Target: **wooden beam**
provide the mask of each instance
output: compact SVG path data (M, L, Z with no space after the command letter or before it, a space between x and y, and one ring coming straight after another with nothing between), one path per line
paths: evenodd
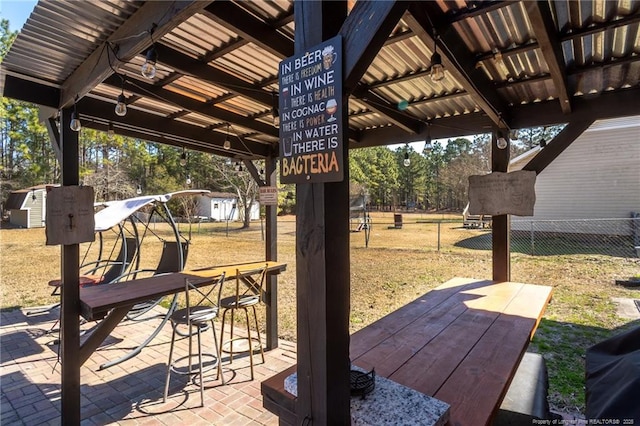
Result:
M121 127L117 122L112 122L115 134L119 135L162 144L207 153L230 158L236 158L243 154L234 151L220 150L220 148L213 148L208 144L202 141L181 138L175 135L163 135L150 133L145 129L137 130L133 128ZM83 118L82 123L82 127L107 132L108 130L108 124L106 122Z
M451 9L447 14L450 24L466 19L488 14L488 13L505 7L520 0L512 0L508 1L498 1L484 2L478 5L474 2L470 2L470 6L460 9Z
M506 214L492 217L492 258L493 280L501 282L506 281L510 281L510 216ZM508 135L499 134L495 130L492 134L491 155L491 168L492 172L507 172L509 163L510 149L509 145L504 149L497 148L497 141L498 137L506 137L507 141L509 140Z
M61 273L63 285L61 297L60 340L60 351L62 355L61 372L62 390L61 395L61 423L70 426L80 425L81 417L80 385L81 381L80 371L82 363L80 359L80 334L79 319L80 313L79 290L79 244L66 244L61 246ZM72 109L62 109L61 114L61 129L63 149L61 167L63 187L79 185L79 133L70 129Z
M635 12L622 18L607 22L598 22L581 29L570 28L568 32L562 33L559 37L561 41L565 41L572 40L576 38L588 36L599 32L610 31L623 26L632 25L640 22L640 9L637 9Z
M8 73L5 77L2 96L5 97L58 109L58 101L60 97L60 89L47 85L28 80Z
M266 349L270 350L278 347L278 278L276 274L269 274L266 278L266 332ZM278 209L277 205L265 205L265 220L266 224L265 229L265 259L268 261L277 261L278 257L277 245L278 241L277 234L277 213ZM265 160L265 171L266 183L268 186L277 187L277 158L269 156Z
M344 78L343 87L346 95L351 94L371 63L387 40L391 32L406 10L408 3L399 1L358 1L350 12L339 33L343 36L344 56Z
M514 128L521 128L565 123L569 121L583 121L613 118L627 116L640 115L640 88L634 88L611 92L575 97L572 103L572 111L570 115L565 115L556 101L552 101L513 106L510 113L511 117L510 125Z
M237 5L229 1L214 1L204 9L206 15L219 24L241 36L242 38L251 42L263 48L274 55L282 59L293 55L294 49L293 41L282 34L277 32L275 28L250 14Z
M499 128L508 129L508 116L505 104L493 86L493 82L485 75L483 70L476 67L476 60L474 55L467 50L464 43L453 26L448 24L437 4L429 2L414 2L409 9L411 13L405 17L405 21L426 46L434 46L434 35L432 26L436 25L438 51L440 52L445 70L453 76L471 96L474 101L491 119Z
M157 40L207 5L204 1L189 0L168 2L158 1L147 1L103 43L94 50L85 60L65 81L62 85L59 103L57 107L62 108L73 104L76 97L82 97L100 83L115 70L152 45L152 39ZM117 50L117 57L111 51L110 44ZM153 35L149 34L153 27ZM141 35L141 31L148 33Z
M130 107L125 117L116 117L113 111L114 104L87 97L78 102L77 109L81 119L86 116L103 122L110 119L104 117L112 117L112 121L121 123L129 127L137 128L142 133L154 133L169 138L175 137L197 141L213 149L223 152L241 153L248 158L263 158L271 153L270 147L266 144L262 144L250 141L241 141L237 138L231 138L231 150L225 150L222 146L226 138L225 134L209 130L205 128L173 120L153 114L143 112Z
M568 89L565 65L561 42L556 30L551 11L548 2L529 1L524 4L536 38L548 67L556 89L562 111L566 114L571 113L571 106Z
M277 138L279 134L277 129L271 125L231 112L226 109L211 105L163 88L159 86L138 81L127 80L125 84L125 90L140 96L146 96L155 97L159 100L180 106L189 112L195 112L219 121L248 128L257 132L262 133ZM103 82L115 88L121 88L120 78L112 75Z
M399 110L396 105L392 104L380 95L363 87L362 89L356 89L353 94L356 97L360 99L373 110L385 116L396 126L410 133L419 133L424 126L423 122L410 114Z
M587 120L583 121L575 121L569 122L561 132L550 142L532 159L522 169L526 170L535 171L538 175L567 148L569 147L571 143L581 135L590 127L594 120Z
M471 113L457 116L434 119L428 131L426 128L417 134L411 134L395 126L387 126L374 129L368 129L360 131L358 141L350 144L351 148L369 147L414 142L427 139L427 131L433 139L447 138L467 136L473 135L479 133L486 133L490 132L493 124L489 118L484 114L480 113Z
M350 425L349 348L350 270L349 233L349 178L348 167L344 167L344 177L343 182L296 184L296 229L297 331L298 355L297 373L298 395L296 411L297 419L296 424L331 425ZM301 55L308 49L336 35L347 14L347 1L295 1L294 5L295 11L295 53ZM354 51L352 38L346 36L343 40L343 55L347 63L350 52ZM342 140L344 165L348 165L348 145L345 131L341 136ZM344 123L348 123L347 108L342 109ZM384 2L370 2L378 5Z
M206 63L200 61L164 45L156 44L156 50L158 54L158 61L175 70L187 75L193 76L223 88L229 91L263 104L269 107L273 106L274 100L273 94L262 89L261 87L249 84L244 80L219 70L210 66Z

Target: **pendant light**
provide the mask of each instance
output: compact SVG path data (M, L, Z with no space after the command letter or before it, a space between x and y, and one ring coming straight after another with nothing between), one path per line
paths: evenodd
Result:
M408 148L409 150L409 146L408 144L405 146L405 150L403 164L405 167L409 167L411 163L410 156L409 158L409 153Z
M146 53L145 61L141 68L141 72L142 76L148 79L154 79L157 71L156 65L157 59L157 52L155 46L151 46Z
M180 161L180 165L182 166L186 166L187 162L187 157L186 152L184 147L183 145L182 155L181 153Z
M231 144L229 138L229 125L227 122L227 131L223 147L225 150L229 150L231 148Z
M115 108L115 113L116 115L121 117L125 116L127 112L126 99L124 93L124 83L125 81L123 76L121 76L122 83L121 90L121 94L119 94L117 98L117 102Z
M114 139L115 135L113 124L112 122L109 122L108 128L107 135L108 140L112 141Z
M79 117L77 113L77 105L78 97L77 95L74 104L74 109L71 114L70 127L71 130L77 132L81 130L81 123L79 119Z
M431 58L431 68L430 77L433 82L438 82L444 79L444 68L442 64L442 60L441 56L437 51L437 42L439 36L435 35L434 40L434 52Z

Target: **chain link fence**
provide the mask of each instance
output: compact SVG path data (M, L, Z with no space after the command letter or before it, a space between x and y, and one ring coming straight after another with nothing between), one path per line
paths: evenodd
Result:
M513 219L511 226L511 252L537 256L583 254L593 254L627 258L640 258L640 216L635 218L603 219L547 220L529 220ZM437 250L454 251L462 249L475 250L492 250L492 231L490 227L465 227L461 221L434 221L425 224L420 231L426 235L424 242L427 246ZM412 229L412 224L406 224L407 229Z
M511 227L511 251L529 254L534 256L545 255L572 254L596 254L627 258L640 257L640 217L625 219L585 219L563 220L513 220Z

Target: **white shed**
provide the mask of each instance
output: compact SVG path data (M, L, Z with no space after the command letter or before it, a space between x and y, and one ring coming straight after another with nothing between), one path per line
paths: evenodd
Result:
M241 220L242 209L235 194L231 193L217 192L211 192L198 198L197 204L198 206L198 216L215 221L234 221ZM260 220L260 207L257 201L252 205L250 220Z
M39 228L45 226L46 206L47 193L46 188L52 185L39 185L33 187L12 191L9 195L4 208L9 212L11 225L24 228Z
M537 176L535 187L536 199L533 217L512 217L512 230L529 230L531 220L539 221L568 221L578 219L629 219L633 212L640 212L640 116L633 116L595 122ZM533 158L542 148L537 147L511 160L509 171L519 170ZM575 223L566 226L572 228L554 231L569 232L590 233L594 232L592 220L589 229L579 229ZM631 231L627 221L619 221L621 229L614 230L618 235L628 235ZM558 227L559 222L552 226Z

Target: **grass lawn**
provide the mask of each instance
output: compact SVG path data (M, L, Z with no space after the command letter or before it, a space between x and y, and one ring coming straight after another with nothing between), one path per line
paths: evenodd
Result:
M512 257L512 280L554 286L554 295L534 339L532 349L545 355L549 368L551 402L555 409L570 412L584 412L584 354L590 345L639 322L617 317L612 297L639 298L638 291L614 285L614 280L635 275L640 271L640 260L589 253L531 256L522 252L513 252ZM369 247L365 249L364 232L351 233L351 305L350 330L356 331L449 279L457 276L481 279L491 278L491 253L486 244L490 230L462 229L461 223L443 222L438 226L434 221L460 218L441 215L403 214L403 229L388 229L393 223L393 213L374 213ZM44 229L1 229L0 234L0 308L12 309L56 303L58 297L50 295L51 289L46 282L60 276L60 246L46 246ZM187 268L192 268L264 258L261 223L255 221L249 230L240 230L238 224L206 223L192 225ZM280 275L278 284L280 337L295 341L295 217L279 217L278 232L278 259L288 264L287 271ZM142 267L155 267L161 248L161 240L149 233L145 238L142 255ZM152 231L162 238L170 238L169 230L159 225ZM483 247L465 244L475 239L484 241ZM95 254L95 243L88 252L87 261ZM88 244L83 244L80 251L82 260ZM181 230L188 233L188 225L181 223Z

